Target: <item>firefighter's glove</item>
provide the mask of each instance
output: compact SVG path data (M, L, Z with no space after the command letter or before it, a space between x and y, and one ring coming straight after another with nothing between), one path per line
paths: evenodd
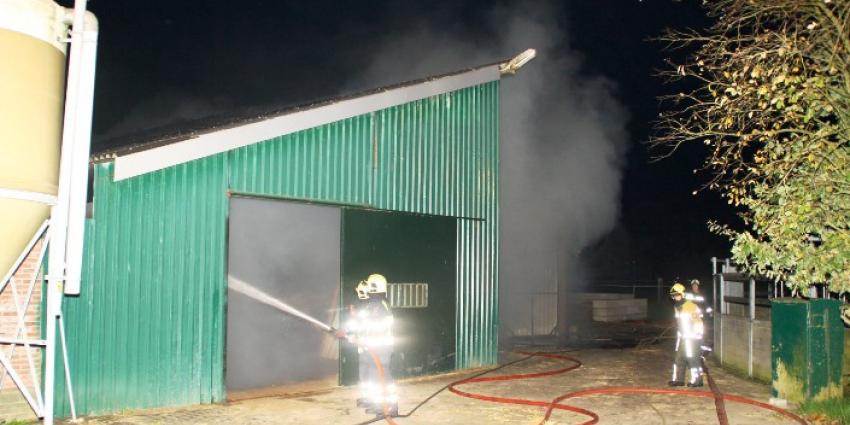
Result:
M356 335L348 333L342 330L337 330L333 333L336 338L337 338L341 340L344 339L348 341L349 343L356 344Z

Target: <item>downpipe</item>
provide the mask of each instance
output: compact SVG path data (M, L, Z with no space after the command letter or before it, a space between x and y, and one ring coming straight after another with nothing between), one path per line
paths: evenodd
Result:
M56 204L51 208L49 236L51 242L49 251L46 296L46 313L45 328L47 343L45 348L44 383L45 400L43 416L44 425L52 425L54 418L56 343L57 324L61 319L61 308L63 293L78 294L82 255L89 154L98 27L97 21L93 14L86 11L86 0L77 0L73 9L66 9L60 23L70 27L70 52L66 90L57 200ZM76 415L67 359L65 357L65 373L71 408L72 418L76 419Z
M69 200L68 211L64 293L70 295L78 295L80 290L88 182L96 66L99 28L97 18L91 13L86 11L86 0L77 0L74 7L68 82L68 94L66 100L63 145L70 144L73 150L71 155Z

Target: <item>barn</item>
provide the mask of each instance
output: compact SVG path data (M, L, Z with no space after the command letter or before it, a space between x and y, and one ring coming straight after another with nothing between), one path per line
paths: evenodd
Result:
M401 336L392 368L403 377L492 364L497 362L499 217L499 90L505 64L499 62L299 107L229 120L148 139L93 155L92 206L87 222L81 294L64 299L63 306L71 375L78 414L93 414L159 406L213 403L242 395L295 387L356 383L356 352L297 320L263 306L227 288L230 281L245 282L325 322L339 325L355 295L353 287L370 272L386 274ZM70 413L60 362L57 366L56 411L61 416Z

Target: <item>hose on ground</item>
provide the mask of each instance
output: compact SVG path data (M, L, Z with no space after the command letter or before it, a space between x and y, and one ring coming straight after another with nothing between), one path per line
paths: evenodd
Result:
M464 397L499 403L546 407L546 415L541 423L546 423L553 409L570 411L590 417L591 421L586 423L596 423L599 418L594 412L578 407L555 402L504 397L487 395L459 390L457 386L468 384L486 382L507 381L536 378L561 374L577 369L583 364L578 360L566 355L542 352L520 352L520 354L564 360L571 362L569 366L549 371L530 373L482 377L462 379L449 385L449 391Z
M535 400L487 395L460 390L458 386L475 383L520 380L557 375L569 372L582 366L582 362L575 358L558 352L517 352L524 357L451 383L441 388L418 404L408 413L396 417L408 417L438 394L447 389L451 392L463 397L499 403L542 407L546 409L543 417L539 424L543 425L549 420L554 410L570 411L589 417L582 425L592 425L598 423L600 417L592 410L561 403L565 400L596 395L631 394L665 395L708 398L714 399L719 425L728 425L728 419L725 409L725 401L729 401L753 406L771 411L803 425L807 425L806 421L794 413L778 407L737 395L721 393L705 367L706 375L711 391L670 389L643 387L610 387L592 388L574 391L563 394L550 401ZM492 376L482 376L512 365L535 357L540 357L568 361L571 365L561 368L540 372ZM365 425L384 419L391 425L398 425L389 414L388 405L384 401L383 408L383 415L357 425ZM384 385L384 370L378 357L367 349L377 368L381 385Z
M395 417L400 418L405 418L412 415L419 409L438 395L449 388L452 385L456 382L451 382L438 389L422 400L409 411L404 414L400 414ZM464 379L470 379L485 375L502 369L515 364L523 362L535 357L533 353L517 359L499 365L477 373ZM382 417L377 417L370 420L354 424L357 425L366 425L385 419ZM378 364L381 362L374 357L373 358L373 362L377 360ZM573 350L563 350L558 352L567 352Z
M462 379L449 385L449 390L458 395L470 398L500 403L545 407L545 412L540 424L547 422L554 410L570 411L581 414L590 418L581 425L589 425L596 424L599 420L599 416L594 412L580 407L563 404L563 400L598 395L627 394L647 394L710 398L750 405L774 412L803 425L808 424L802 418L786 410L764 403L741 396L729 394L722 394L717 391L680 390L642 387L612 387L592 388L574 391L563 394L550 401L534 400L487 395L459 390L457 387L462 385L482 382L507 381L557 375L577 369L582 364L579 360L569 356L546 352L541 353L522 353L543 357L568 361L572 363L571 366L543 372ZM725 406L721 415L725 417ZM721 417L720 411L717 418Z
M710 374L708 367L705 362L703 357L702 362L703 370L705 371L706 379L714 396L715 409L717 413L718 421L719 425L729 425L728 417L726 413L724 400L720 391L714 380Z

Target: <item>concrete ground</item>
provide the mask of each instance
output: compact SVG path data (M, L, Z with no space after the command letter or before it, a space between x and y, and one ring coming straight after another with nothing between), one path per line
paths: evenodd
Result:
M87 418L84 423L121 425L142 424L355 424L372 418L354 406L355 388L337 388L322 393L288 397L269 397L215 405L145 411L114 416ZM563 393L584 388L618 386L666 387L672 355L668 346L651 346L643 348L615 349L585 349L568 353L584 362L582 367L566 374L520 381L470 384L461 388L467 391L547 401ZM598 395L568 401L568 403L595 411L601 417L600 424L717 424L713 399L658 395ZM506 405L464 398L446 391L431 400L410 417L397 419L398 424L537 424L542 418L543 408ZM456 374L409 381L400 383L401 413L406 412L437 389L468 374ZM735 377L715 367L712 373L722 392L743 395L764 402L769 396L767 386ZM738 425L751 424L755 425L793 423L773 413L749 406L726 402L730 423ZM563 367L561 361L535 358L499 371L494 374L530 373ZM588 420L585 416L556 410L548 424L575 424Z

